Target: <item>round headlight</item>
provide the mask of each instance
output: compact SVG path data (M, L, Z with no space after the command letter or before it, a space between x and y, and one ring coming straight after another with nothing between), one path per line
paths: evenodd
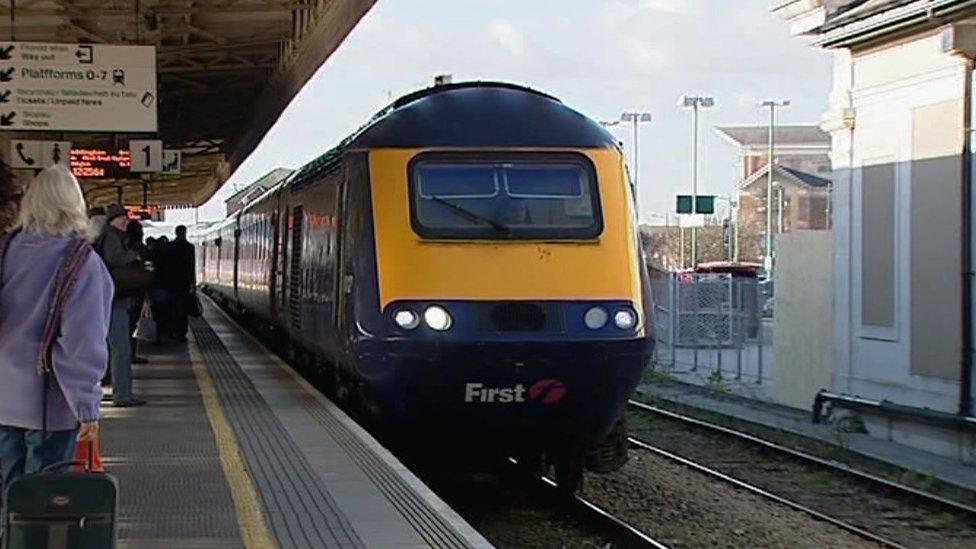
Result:
M428 327L437 331L445 331L451 328L452 323L452 319L449 313L442 307L434 305L427 308L424 313L424 320Z
M618 328L626 330L632 329L636 326L637 320L636 314L632 310L623 309L616 312L614 316L614 323Z
M413 310L404 309L396 312L393 317L396 324L401 328L407 330L412 330L418 327L420 323L420 318Z
M584 322L588 328L595 330L603 328L607 323L609 316L607 312L604 308L597 306L588 309L584 316Z

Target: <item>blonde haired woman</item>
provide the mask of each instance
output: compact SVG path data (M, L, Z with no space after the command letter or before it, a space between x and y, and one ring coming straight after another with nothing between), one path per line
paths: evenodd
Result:
M6 246L0 246L0 462L5 490L18 476L36 471L50 464L74 458L76 440L91 440L97 435L101 394L100 382L108 361L107 336L113 291L112 281L106 268L87 243L93 236L82 193L75 177L62 166L43 170L27 187L13 231L5 236ZM73 270L77 275L65 298L58 301L61 312L60 324L55 330L47 323L57 278L67 270L62 268L69 253L80 267ZM42 366L47 366L53 374L47 386ZM50 353L42 348L47 340L51 342Z

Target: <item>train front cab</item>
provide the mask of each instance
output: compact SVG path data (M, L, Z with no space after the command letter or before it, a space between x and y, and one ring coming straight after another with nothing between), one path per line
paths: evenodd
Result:
M428 434L431 447L485 457L530 454L536 451L571 453L598 445L613 427L639 379L651 351L644 277L640 268L632 195L619 149L598 149L480 150L378 149L369 151L370 208L375 269L360 269L358 276L374 272L377 280L356 286L376 288L356 310L355 324L363 330L355 348L356 367L388 416L403 421L404 432Z

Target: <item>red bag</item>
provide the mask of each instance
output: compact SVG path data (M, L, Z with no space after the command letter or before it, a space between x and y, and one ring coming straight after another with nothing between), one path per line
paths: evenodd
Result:
M81 473L104 473L105 471L101 455L99 437L92 441L84 441L78 442L77 446L75 460L81 464L75 466L75 471Z

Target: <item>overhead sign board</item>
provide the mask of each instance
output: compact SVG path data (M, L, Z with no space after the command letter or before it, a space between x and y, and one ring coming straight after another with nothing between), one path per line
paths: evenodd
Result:
M0 42L0 130L75 131L108 132L157 132L156 52L154 46L121 46L94 44L69 44L22 42Z
M131 158L128 150L110 150L94 148L78 148L71 150L70 165L73 174L78 178L100 178L110 179L130 177Z
M59 163L68 166L70 157L71 142L63 141L12 140L10 144L10 151L11 167L21 169L42 169Z
M130 171L135 173L144 172L160 172L163 168L163 148L161 140L130 140L129 145L129 149L131 157L131 164Z

